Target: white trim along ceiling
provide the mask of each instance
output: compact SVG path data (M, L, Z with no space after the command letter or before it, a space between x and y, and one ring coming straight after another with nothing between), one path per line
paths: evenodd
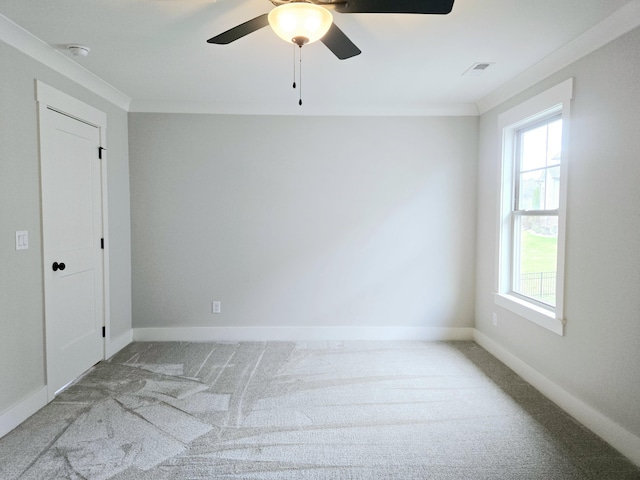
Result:
M473 116L482 114L543 79L637 27L640 26L640 0L634 0L547 57L475 103L443 104L422 106L414 111L400 112L405 116ZM276 110L264 107L262 111L236 109L232 112L218 106L203 103L165 102L149 100L144 101L132 99L116 88L83 67L56 49L0 14L0 40L8 44L83 86L89 90L128 112L137 112L239 114L261 114L268 115L277 114ZM395 113L365 109L349 112L342 112L343 115L386 115ZM334 111L318 111L313 114L328 115L341 114Z

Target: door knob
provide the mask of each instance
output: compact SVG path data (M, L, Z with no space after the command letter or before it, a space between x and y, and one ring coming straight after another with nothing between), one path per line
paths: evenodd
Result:
M58 270L62 271L65 270L66 266L64 263L62 263L54 262L52 266L53 271L57 271Z

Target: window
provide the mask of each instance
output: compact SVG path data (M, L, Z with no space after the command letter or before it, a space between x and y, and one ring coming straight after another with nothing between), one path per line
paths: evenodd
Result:
M522 128L515 132L515 143L516 147L514 183L512 249L513 261L510 291L543 305L555 307L556 303L557 244L562 132L562 119L560 115L554 115L536 124Z
M564 330L563 311L564 267L564 229L566 202L567 155L565 150L570 99L572 95L572 79L563 83L500 115L499 120L502 142L501 205L499 223L499 246L495 300L497 304L562 336Z

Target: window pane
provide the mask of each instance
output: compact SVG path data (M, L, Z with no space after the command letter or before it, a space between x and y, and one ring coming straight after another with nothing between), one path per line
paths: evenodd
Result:
M548 124L548 136L547 159L547 165L559 165L561 157L562 129L562 120L559 119Z
M518 206L517 210L553 210L558 208L559 204L560 166L545 169L522 173L520 176Z
M558 209L559 207L560 174L560 166L548 168L546 171L545 180L544 205L543 209L550 210Z
M520 157L521 159L520 170L525 171L547 167L547 125L545 124L535 128L521 132L520 140Z
M518 210L540 210L544 208L545 188L546 169L524 173L520 175Z
M516 232L514 244L514 266L513 291L552 306L555 306L557 258L557 242L558 216L537 216L517 215L516 220Z

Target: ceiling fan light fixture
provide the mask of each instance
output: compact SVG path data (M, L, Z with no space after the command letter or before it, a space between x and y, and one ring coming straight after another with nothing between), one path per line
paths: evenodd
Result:
M333 21L332 14L326 9L318 5L302 2L295 2L281 5L272 10L268 16L268 21L270 26L277 35L288 43L292 42L300 46L307 43L312 43L322 38L327 32L331 26Z

